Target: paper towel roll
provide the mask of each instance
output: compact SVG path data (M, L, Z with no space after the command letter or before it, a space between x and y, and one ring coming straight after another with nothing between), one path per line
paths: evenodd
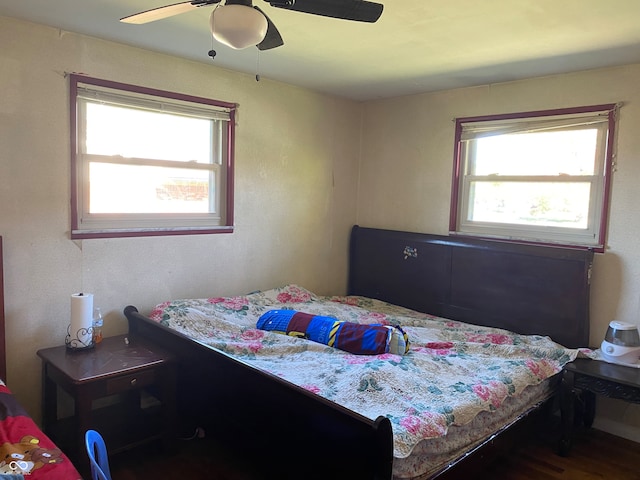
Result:
M86 293L71 294L71 319L69 335L70 335L72 348L84 348L92 345L93 303L93 294Z

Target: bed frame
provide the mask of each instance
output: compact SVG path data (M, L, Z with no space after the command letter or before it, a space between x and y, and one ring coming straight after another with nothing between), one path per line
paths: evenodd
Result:
M589 333L589 282L593 255L590 251L365 228L354 226L351 232L348 293L370 297L456 320L505 328L519 333L547 335L569 347L587 346ZM393 441L390 421L383 417L371 420L249 365L213 348L190 339L145 317L132 305L123 310L129 322L130 334L147 337L178 354L181 369L178 401L185 424L206 425L210 432L224 432L225 442L233 443L251 463L263 462L266 478L390 479L392 475ZM497 435L493 435L482 448L470 452L441 470L434 478L455 478L476 459L486 459L486 452L495 447ZM500 437L515 430L509 425L504 427Z

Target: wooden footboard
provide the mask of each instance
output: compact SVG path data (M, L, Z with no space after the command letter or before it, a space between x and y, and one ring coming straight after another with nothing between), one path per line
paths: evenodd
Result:
M247 462L254 462L258 457L263 462L266 478L340 478L388 480L392 477L393 445L391 425L388 419L381 417L373 421L270 374L256 369L216 349L192 340L145 317L134 306L127 306L124 311L129 323L129 335L142 336L177 354L180 359L179 371L178 404L185 422L208 423L208 432L237 443L247 454Z

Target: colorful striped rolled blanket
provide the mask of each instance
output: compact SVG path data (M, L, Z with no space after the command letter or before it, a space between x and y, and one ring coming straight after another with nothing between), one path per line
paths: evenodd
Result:
M360 324L338 320L332 317L316 315L290 310L269 310L262 315L257 322L257 328L259 329L307 339L355 354L372 355L387 353L403 355L409 351L409 340L407 335L400 326L389 326L377 324Z

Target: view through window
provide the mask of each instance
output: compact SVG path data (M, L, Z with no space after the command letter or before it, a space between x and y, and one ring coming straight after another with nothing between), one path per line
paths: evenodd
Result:
M542 243L550 243L593 248L603 248L611 170L616 106L612 104L574 109L458 119L456 123L456 149L450 230L455 233Z
M175 234L229 231L232 224L232 158L234 105L83 77L73 77L75 123L74 180L74 216L72 230L74 238L106 236Z

